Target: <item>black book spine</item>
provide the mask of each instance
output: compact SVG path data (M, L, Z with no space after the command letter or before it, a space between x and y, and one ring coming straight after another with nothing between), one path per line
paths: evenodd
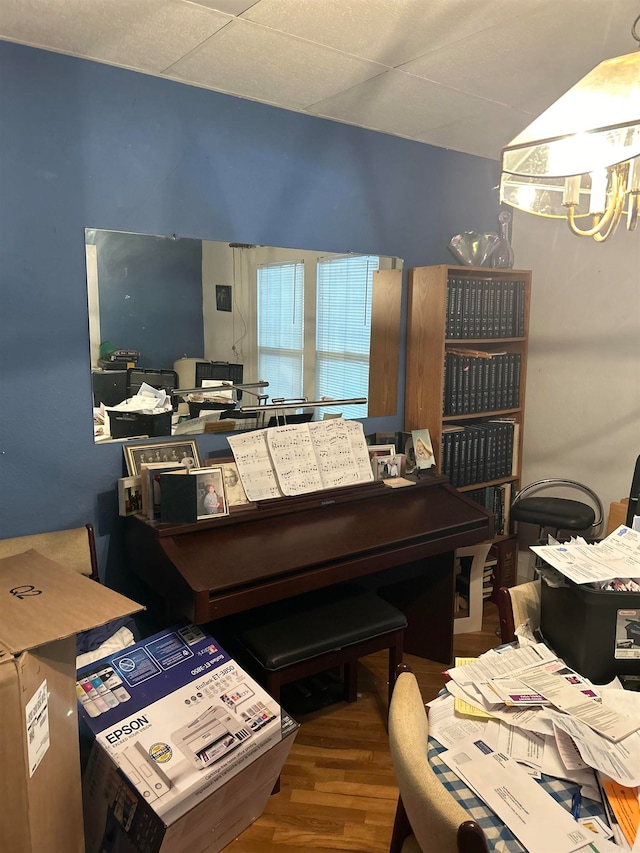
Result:
M507 329L506 336L511 337L517 336L517 327L515 311L515 298L517 282L513 281L508 281L507 314Z
M515 353L514 356L513 389L513 408L520 408L520 385L521 363L521 353Z
M447 282L447 311L445 329L445 337L448 339L453 337L453 333L455 318L455 292L454 279L449 278Z
M487 324L487 337L492 338L496 336L495 325L495 317L496 313L495 302L496 281L490 281L487 283L488 293Z
M458 414L468 414L470 411L470 359L466 357L460 357L460 384L459 403Z
M463 292L462 291L462 280L458 278L454 279L455 285L455 310L453 334L452 337L457 339L461 337L462 329Z
M470 282L466 279L461 279L462 299L461 332L461 337L465 339L470 337L469 325L470 321Z
M503 281L501 284L501 298L500 321L500 336L504 338L509 337L509 295L510 281Z
M477 320L478 315L477 308L477 282L474 278L467 282L467 286L469 293L469 313L468 336L473 339L477 337L477 331L478 327Z
M524 327L525 291L525 281L518 281L516 291L516 337L524 337Z

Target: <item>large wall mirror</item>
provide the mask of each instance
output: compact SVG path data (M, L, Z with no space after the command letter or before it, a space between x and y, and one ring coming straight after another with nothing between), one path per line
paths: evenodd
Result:
M268 381L267 388L242 392L232 403L237 409L258 401L258 393L273 399L301 400L367 398L367 404L340 407L341 415L357 418L396 414L402 261L394 257L351 254L341 255L318 251L85 229L93 397L94 408L115 406L136 390L139 383L176 385L183 390L201 386L203 376L250 384ZM137 425L127 435L166 435L183 432L224 431L223 423L205 422L196 408L181 406L150 431ZM96 441L124 437L95 423ZM312 414L322 418L322 409Z

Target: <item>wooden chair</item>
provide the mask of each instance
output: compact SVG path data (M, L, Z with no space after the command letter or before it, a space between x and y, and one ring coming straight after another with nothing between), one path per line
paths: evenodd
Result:
M541 581L537 580L517 585L510 588L503 587L499 588L497 595L501 639L503 643L513 642L516 638L514 630L528 619L532 632L540 627Z
M486 838L478 824L474 822L441 783L430 766L427 758L428 718L416 678L406 666L398 667L398 674L392 696L389 717L389 737L392 760L400 793L393 830L390 853L418 853L432 851L439 853L489 853Z
M42 533L6 539L0 539L0 558L17 555L33 548L50 559L63 564L88 577L99 582L94 530L92 524L87 524L83 527Z

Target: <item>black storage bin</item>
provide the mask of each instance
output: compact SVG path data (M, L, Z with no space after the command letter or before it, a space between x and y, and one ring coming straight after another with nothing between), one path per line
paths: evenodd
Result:
M92 383L94 406L97 407L102 403L106 406L114 406L124 401L127 397L127 383L128 377L127 370L110 370L100 371L92 370Z
M543 578L541 586L541 618L540 629L545 639L559 656L571 667L597 684L607 683L617 676L640 675L640 593L599 590L586 585L577 585L565 577L567 587L550 587Z
M109 411L111 438L122 438L136 436L158 437L171 435L172 412L165 412L157 414L144 414L133 412Z
M172 391L178 387L178 383L177 372L173 370L140 368L129 368L127 372L128 390L128 396L135 396L144 382L157 389L164 389L170 397Z
M202 361L195 364L195 375L196 387L202 387L203 380L215 380L231 382L234 384L241 384L243 381L243 364L218 361L208 362ZM237 395L238 400L242 400L242 392L238 390Z

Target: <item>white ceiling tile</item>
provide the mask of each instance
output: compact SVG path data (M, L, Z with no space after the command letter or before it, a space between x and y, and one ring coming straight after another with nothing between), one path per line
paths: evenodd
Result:
M330 49L247 22L235 21L171 68L169 73L174 78L195 82L226 92L295 109L299 109L330 96L345 87L350 87L384 71L382 67L362 59L346 56Z
M460 39L467 35L518 15L521 0L485 0L481 3L476 0L365 0L261 0L242 15L246 19L323 44L350 54L363 57L394 67L424 53L428 49L433 49Z
M474 116L464 117L448 125L426 131L419 140L433 145L497 160L501 158L501 150L531 121L531 117L517 110L489 102L485 102L483 112Z
M67 0L57 3L44 3L40 0L2 0L0 18L0 30L5 37L36 46L41 46L113 64L136 68L145 71L160 72L233 19L212 10L177 0L133 0Z
M222 12L229 15L238 16L247 10L259 0L185 0L185 2L189 2Z
M640 8L635 0L327 0L0 0L0 38L138 70L260 101L483 156L497 157L500 148L600 61L638 49L630 30Z
M308 110L314 114L375 129L384 126L388 132L414 139L420 139L426 131L452 123L462 115L476 115L483 112L486 102L465 93L458 92L401 72L392 70L314 105Z
M565 0L566 6L555 4L553 9L541 6L530 15L518 18L472 36L428 54L402 66L403 71L489 99L537 113L554 101L600 60L603 40L614 41L606 35L618 32L618 45L623 40L621 28L604 27L600 3L582 3L582 14L576 15L575 0Z

